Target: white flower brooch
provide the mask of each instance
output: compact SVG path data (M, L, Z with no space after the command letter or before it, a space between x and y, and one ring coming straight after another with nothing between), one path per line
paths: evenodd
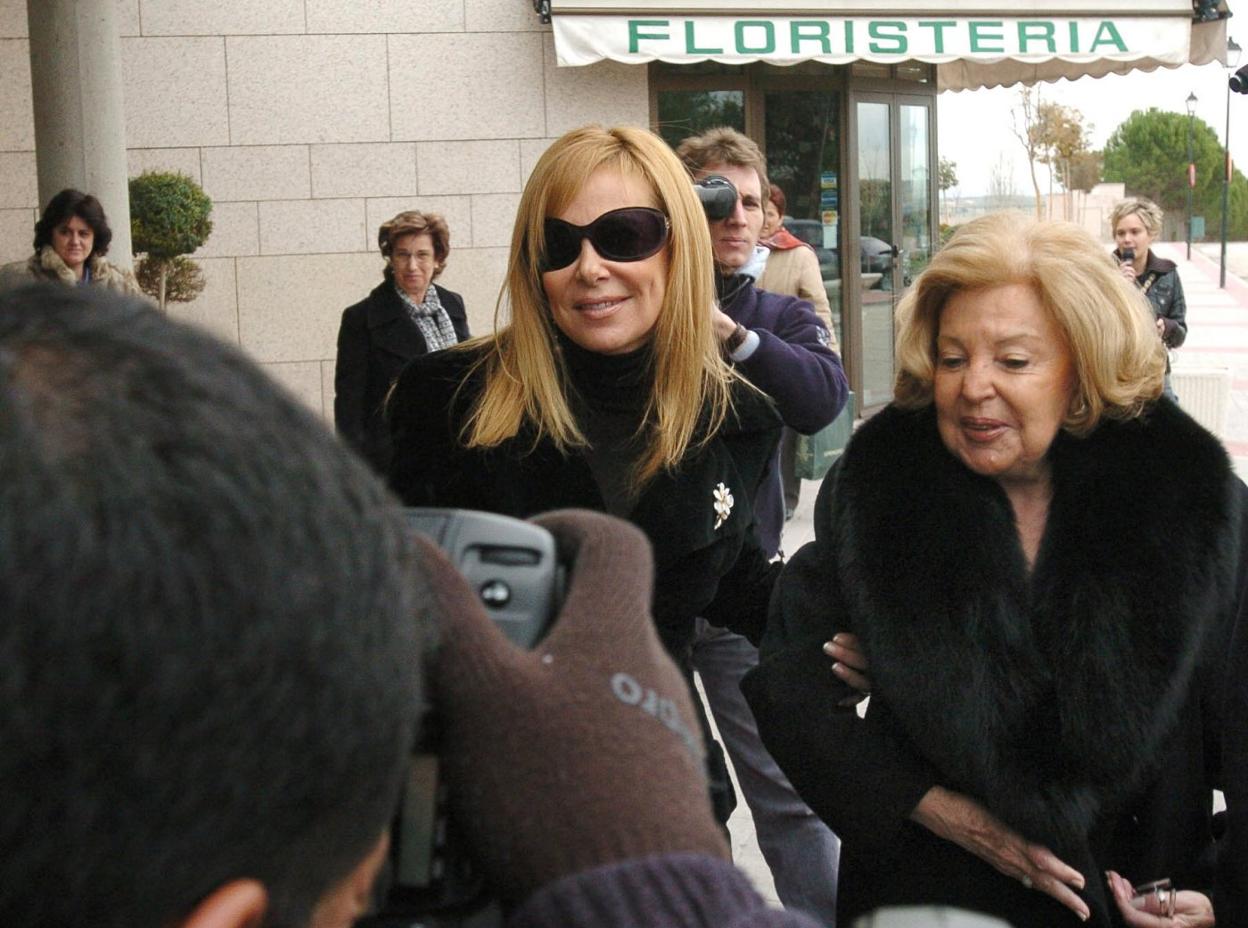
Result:
M717 518L713 529L718 530L728 518L734 505L734 499L731 492L721 481L713 491L714 508Z

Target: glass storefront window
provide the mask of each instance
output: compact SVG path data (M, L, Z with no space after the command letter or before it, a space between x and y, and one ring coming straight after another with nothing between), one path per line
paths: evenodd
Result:
M766 118L765 141L769 179L784 191L786 198L786 228L813 248L818 258L838 340L843 343L841 264L839 253L840 177L839 96L834 92L769 92L764 95Z
M716 126L728 126L744 132L745 126L744 112L745 102L745 92L740 90L666 90L658 92L658 130L663 139L674 148L685 138Z
M809 61L794 66L651 63L652 126L671 145L716 125L729 125L755 138L766 151L771 179L787 194L786 226L816 252L837 335L860 412L876 409L892 400L896 303L910 283L928 263L936 246L933 138L935 68L919 61L887 65L860 61L840 68Z

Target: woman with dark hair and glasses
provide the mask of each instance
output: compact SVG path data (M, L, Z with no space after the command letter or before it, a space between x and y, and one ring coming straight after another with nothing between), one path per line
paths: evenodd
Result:
M48 203L35 227L34 252L28 259L0 267L0 290L35 280L59 282L69 285L99 286L127 294L139 294L140 290L131 271L114 265L105 259L112 236L102 205L95 196L68 187L54 196Z
M401 375L387 404L395 442L390 481L406 504L480 508L519 517L566 507L589 508L625 518L643 530L653 546L656 566L653 612L661 639L678 662L684 663L698 615L757 638L775 573L753 538L751 504L778 440L780 423L769 400L732 371L713 329L714 273L706 219L683 166L662 140L642 128L588 126L556 140L536 165L520 200L501 305L510 309L510 320L493 334L414 361Z

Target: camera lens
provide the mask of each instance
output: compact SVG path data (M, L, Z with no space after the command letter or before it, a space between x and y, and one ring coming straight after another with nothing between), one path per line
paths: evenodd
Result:
M1239 68L1229 79L1229 86L1232 91L1242 94L1248 94L1248 64Z
M732 214L737 198L736 188L729 180L721 175L710 175L693 185L708 219L715 221L721 220Z

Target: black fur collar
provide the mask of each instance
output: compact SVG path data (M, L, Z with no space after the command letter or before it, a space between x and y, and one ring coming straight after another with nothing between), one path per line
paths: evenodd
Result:
M943 448L932 411L885 410L860 428L842 462L831 512L841 582L856 630L865 638L876 686L923 755L939 768L945 785L973 794L1026 836L1059 847L1084 841L1099 816L1122 801L1166 750L1166 740L1191 683L1205 633L1232 601L1237 545L1233 502L1236 479L1219 443L1167 400L1138 421L1104 423L1086 440L1060 434L1051 451L1055 494L1034 571L1029 577L1008 502L997 482L971 473Z

